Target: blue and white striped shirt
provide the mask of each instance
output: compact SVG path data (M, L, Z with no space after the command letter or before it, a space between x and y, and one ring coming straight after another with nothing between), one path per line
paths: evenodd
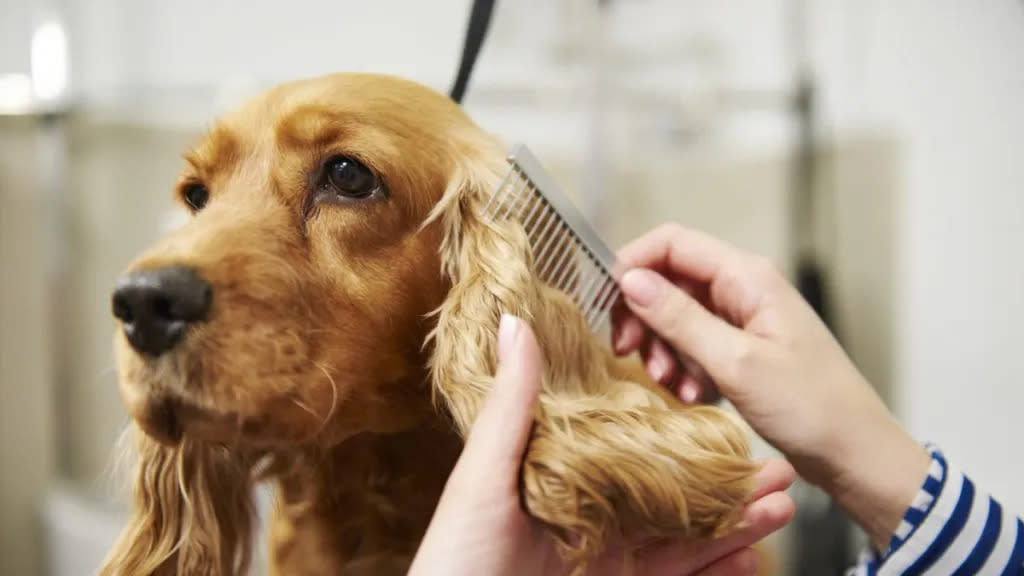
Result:
M973 484L969 478L948 464L940 451L929 445L932 463L922 487L892 538L888 549L881 555L870 549L864 552L857 567L848 572L849 576L930 574L937 575L1024 575L1024 522L1012 513L1003 510L998 502Z

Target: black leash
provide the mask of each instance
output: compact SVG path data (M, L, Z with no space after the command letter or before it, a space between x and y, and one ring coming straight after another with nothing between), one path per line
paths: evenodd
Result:
M488 29L495 0L474 0L470 15L459 68L455 81L450 92L450 97L456 102L461 104L473 69Z

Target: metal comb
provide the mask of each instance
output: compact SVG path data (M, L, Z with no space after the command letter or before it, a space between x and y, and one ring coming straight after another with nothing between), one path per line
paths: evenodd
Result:
M510 165L509 170L484 207L482 213L484 217L494 220L503 219L515 219L521 222L529 240L534 260L534 267L542 281L568 295L580 310L592 332L599 332L607 320L611 309L621 292L611 273L616 258L572 202L524 144L516 144L506 158Z

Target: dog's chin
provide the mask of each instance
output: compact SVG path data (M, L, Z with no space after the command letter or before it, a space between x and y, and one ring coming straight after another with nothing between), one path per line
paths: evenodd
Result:
M283 403L279 410L269 409L264 413L249 415L201 407L181 397L163 395L148 397L128 409L140 429L156 441L167 446L176 446L186 439L238 448L270 449L322 441L323 426L310 418L307 413L289 414L289 409Z
M156 441L167 446L176 446L181 442L184 436L184 429L177 400L170 398L163 398L144 403L142 410L135 413L134 420L143 432Z
M221 444L242 446L258 443L259 438L248 438L243 435L242 430L244 420L237 415L221 413L201 408L180 397L168 396L154 396L145 399L140 406L131 409L134 421L147 435L156 441L167 446L177 446L185 438Z
M259 402L258 407L244 412L226 409L217 405L203 404L187 393L171 392L199 387L198 383L190 382L188 387L174 383L165 385L148 378L144 383L121 381L120 386L122 399L132 419L145 434L163 445L177 446L185 439L218 444L230 447L267 449L323 441L327 432L325 419L315 417L289 397L268 397Z

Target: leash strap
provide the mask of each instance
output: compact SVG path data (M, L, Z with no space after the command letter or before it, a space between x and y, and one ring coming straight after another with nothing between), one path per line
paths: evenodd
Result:
M469 19L460 64L456 78L450 92L450 97L456 102L461 104L474 66L488 29L495 0L474 0Z

